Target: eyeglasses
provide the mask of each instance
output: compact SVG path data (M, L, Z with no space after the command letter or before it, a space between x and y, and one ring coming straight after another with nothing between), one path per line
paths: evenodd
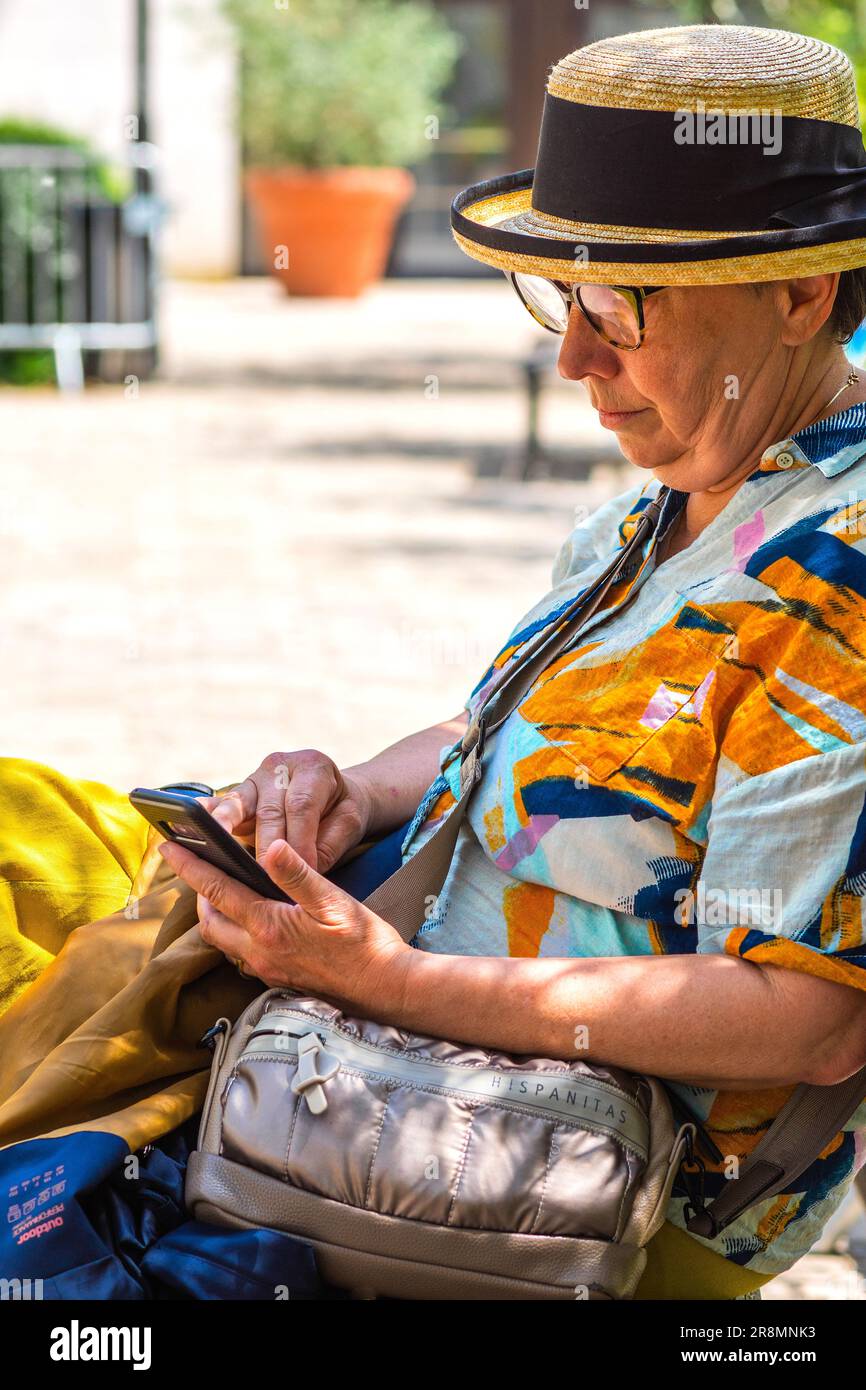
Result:
M506 276L523 304L536 321L550 331L561 335L567 331L570 308L575 303L596 333L612 346L625 350L635 350L643 344L645 333L644 300L665 287L638 287L613 285L569 284L535 275L506 271Z

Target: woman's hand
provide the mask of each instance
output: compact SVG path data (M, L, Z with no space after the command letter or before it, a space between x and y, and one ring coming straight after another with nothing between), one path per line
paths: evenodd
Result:
M309 866L325 874L347 851L363 841L371 819L372 798L360 779L343 774L330 757L314 749L305 750L270 753L247 779L221 796L201 798L202 803L225 828L240 838L254 839L259 863L275 842L285 840Z
M340 1004L365 1009L387 1008L399 998L406 959L414 953L392 926L311 868L287 842L275 839L262 858L262 867L295 902L291 905L265 899L174 842L161 841L158 851L180 877L198 892L199 931L204 940L272 988L284 986L326 995Z

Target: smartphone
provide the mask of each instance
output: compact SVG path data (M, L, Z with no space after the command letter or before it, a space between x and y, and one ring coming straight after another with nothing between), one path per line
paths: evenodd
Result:
M193 794L138 787L128 795L132 805L167 838L176 842L263 897L287 903L295 902L273 880L256 860L253 852L220 824Z

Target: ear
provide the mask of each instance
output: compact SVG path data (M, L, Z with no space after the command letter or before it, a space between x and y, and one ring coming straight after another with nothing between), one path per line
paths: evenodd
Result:
M829 318L833 308L840 276L839 272L787 280L779 282L778 306L780 314L780 340L788 346L800 346L811 340L823 327Z

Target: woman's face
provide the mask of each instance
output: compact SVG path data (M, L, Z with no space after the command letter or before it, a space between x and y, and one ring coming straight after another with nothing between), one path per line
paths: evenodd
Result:
M635 351L617 350L598 337L577 308L572 308L559 359L560 376L584 382L602 424L616 433L620 448L629 461L654 473L661 482L688 492L736 482L755 467L754 451L776 441L774 426L783 434L792 421L777 418L779 403L796 382L790 382L794 346L813 337L824 318L816 308L837 277L824 276L757 287L747 285L669 288L645 300L646 341ZM803 294L791 296L790 285L801 286Z

